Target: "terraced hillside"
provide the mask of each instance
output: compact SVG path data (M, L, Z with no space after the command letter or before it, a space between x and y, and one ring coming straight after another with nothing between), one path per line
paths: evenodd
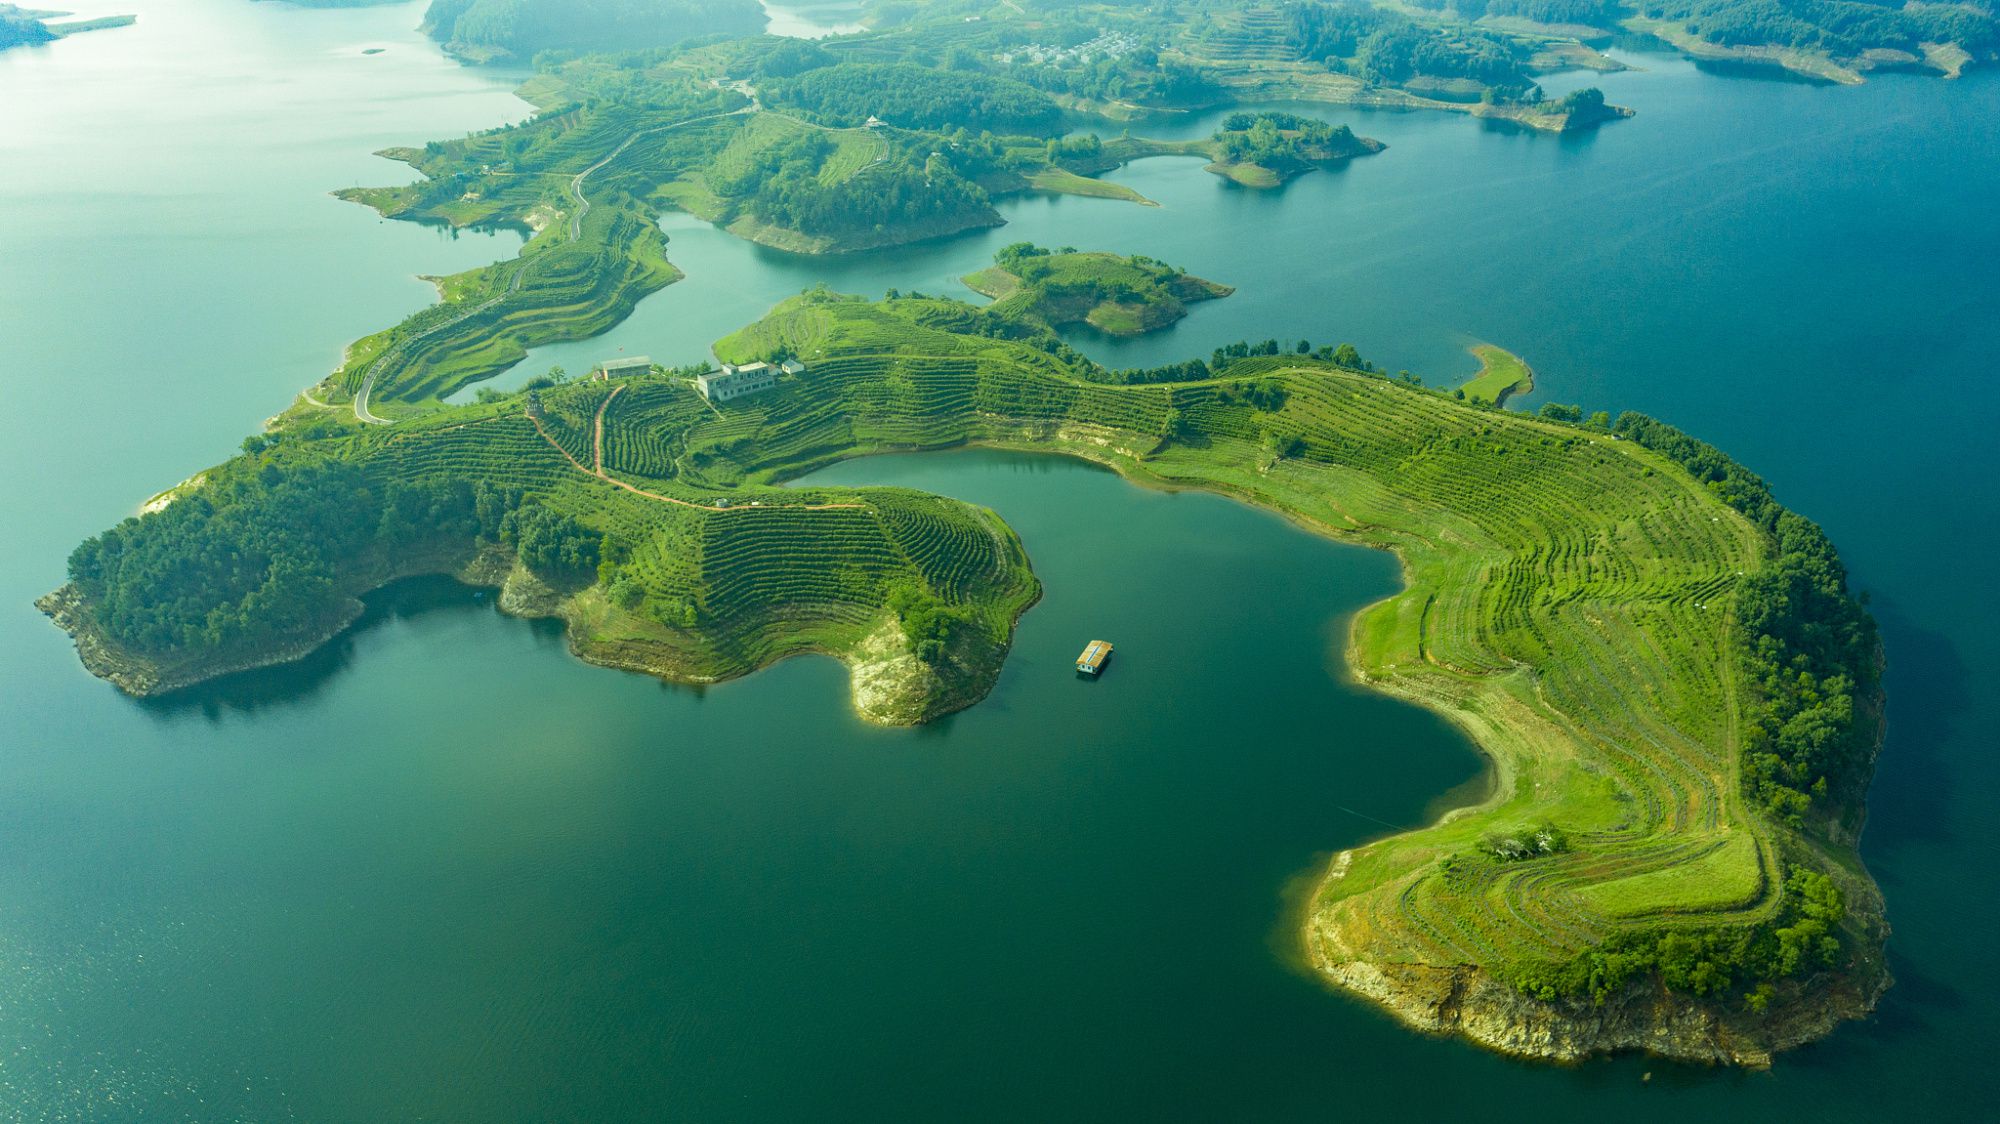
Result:
M370 406L381 406L393 416L506 370L537 345L597 335L624 318L641 298L679 279L645 194L723 149L746 106L740 96L680 79L648 86L646 101L571 109L457 141L388 152L426 172L427 180L397 188L347 190L337 193L393 217L448 224L514 226L533 232L517 258L438 280L441 301L400 324L357 341L318 391L325 401L352 402L361 421L380 421Z
M1126 137L1104 145L1094 136L1052 144L1038 137L955 137L911 129L831 127L763 108L739 85L699 79L678 60L635 70L593 56L554 64L520 89L546 108L522 123L454 140L383 151L424 173L413 185L336 191L389 217L456 226L511 227L532 235L516 258L436 280L440 302L351 345L339 366L313 393L316 401L350 406L358 421L377 423L408 415L515 365L532 347L596 335L626 317L640 299L679 279L655 219L663 209L681 208L744 238L794 252L824 254L896 245L1003 223L990 201L995 195L1045 191L1145 202L1136 192L1090 177L1142 156L1190 152L1188 145Z
M252 615L207 655L218 670L243 665L246 634L285 654L338 619L344 599L396 574L460 568L506 584L505 605L568 619L578 652L597 661L687 680L737 675L799 651L831 652L849 661L861 711L883 721L917 721L981 698L1036 587L1017 542L992 513L902 490L782 490L775 483L842 456L971 442L1084 456L1146 481L1216 490L1281 511L1319 532L1397 551L1407 588L1357 617L1349 659L1363 680L1450 716L1493 758L1496 785L1484 803L1338 857L1305 922L1312 960L1335 980L1381 1000L1407 1020L1547 1057L1638 1045L1683 1056L1754 1062L1867 1006L1881 982L1879 898L1843 832L1873 756L1813 775L1766 737L1790 703L1751 669L1744 591L1794 568L1803 530L1742 498L1742 476L1695 478L1685 440L1644 418L1618 431L1509 414L1302 355L1240 359L1201 381L1111 386L1039 324L940 299L865 301L820 291L800 296L715 347L725 360L797 355L806 369L756 396L712 406L671 376L571 383L345 435L297 433L217 469L189 497L79 548L71 586L50 603L95 669L142 690L199 676L203 628L182 629L180 647L146 648L163 624L151 608L128 620L124 605L170 605L194 624ZM287 568L218 582L241 599L208 605L163 562L193 553L205 558L287 557ZM272 584L315 559L285 531L300 521L353 528L320 583ZM242 632L276 604L297 604L290 631ZM353 482L265 498L334 466ZM371 534L353 505L399 513ZM1758 804L1746 797L1745 761L1759 761Z
M1213 17L1213 26L1198 42L1199 48L1212 57L1231 60L1294 61L1300 56L1291 39L1291 24L1279 6L1250 5L1242 8L1217 12Z

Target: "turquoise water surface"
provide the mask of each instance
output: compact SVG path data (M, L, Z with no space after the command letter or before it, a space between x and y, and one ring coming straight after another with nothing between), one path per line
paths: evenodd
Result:
M679 363L803 286L944 292L1015 239L1154 254L1240 290L1151 338L1078 343L1119 366L1178 359L1241 337L1354 341L1371 360L1445 382L1470 372L1469 342L1499 342L1536 367L1539 400L1650 411L1726 448L1832 532L1886 628L1893 723L1863 848L1888 897L1897 983L1877 1016L1756 1075L1622 1059L1557 1070L1411 1034L1295 967L1291 891L1330 852L1424 817L1480 783L1477 756L1443 720L1349 685L1338 659L1350 613L1396 588L1389 556L1328 543L1222 498L1149 492L1077 463L976 451L848 462L818 479L920 486L993 506L1019 530L1046 585L991 700L921 731L878 731L852 717L840 666L807 658L701 692L579 665L551 627L512 620L452 582L413 582L382 595L364 625L303 664L141 704L92 679L29 601L60 583L69 547L227 452L337 362L342 345L432 300L422 279L512 254L517 238L386 223L325 193L411 174L370 152L519 118L509 75L460 68L414 33L423 4L325 12L229 0L136 0L139 24L0 57L0 526L0 1120L1191 1119L1476 1119L1987 1119L2000 975L1993 958L1995 699L1972 676L2000 659L2000 603L1984 590L2000 501L1992 357L2000 342L2000 79L1888 76L1851 90L1712 74L1656 53L1601 84L1640 115L1583 137L1545 138L1450 116L1313 110L1390 143L1387 152L1264 194L1229 187L1189 160L1148 160L1115 174L1161 207L1064 198L1007 201L1007 228L853 259L792 258L670 215L671 256L688 274L602 339L542 349L502 383L625 350ZM1106 635L1120 654L1097 684L1067 670L1083 640ZM1157 135L1200 135L1206 118L1151 123Z

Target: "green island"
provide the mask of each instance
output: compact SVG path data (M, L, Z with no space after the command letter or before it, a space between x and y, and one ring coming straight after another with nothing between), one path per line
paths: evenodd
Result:
M1215 157L1207 169L1247 187L1275 187L1297 175L1359 156L1381 151L1384 146L1378 141L1356 136L1349 128L1286 113L1266 112L1233 114L1215 135Z
M1057 328L1084 323L1110 335L1134 335L1164 327L1186 316L1186 304L1228 296L1234 289L1189 274L1148 257L1079 252L1069 248L1054 252L1019 242L1000 251L995 266L963 278L968 287L996 301L989 311L1011 320L1031 318Z
M59 10L26 9L14 4L0 4L0 49L47 43L69 36L85 32L133 25L137 20L137 15L117 15L59 22L73 13Z

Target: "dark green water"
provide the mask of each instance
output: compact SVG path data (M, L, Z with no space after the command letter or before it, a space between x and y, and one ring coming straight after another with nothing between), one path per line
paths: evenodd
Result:
M1552 141L1438 116L1334 113L1392 149L1270 196L1229 189L1188 161L1149 161L1120 174L1161 209L1068 199L1011 202L1005 230L848 261L790 259L672 219L673 257L690 274L605 339L537 354L576 369L620 346L676 362L805 284L940 291L1015 238L1152 253L1241 288L1161 337L1094 351L1118 364L1177 358L1246 335L1352 340L1381 364L1451 377L1475 337L1514 347L1537 367L1541 398L1652 411L1727 447L1833 532L1885 623L1894 711L1865 850L1889 897L1899 980L1878 1017L1755 1076L1625 1060L1554 1071L1411 1035L1288 967L1285 886L1327 852L1415 818L1478 770L1468 747L1434 717L1343 686L1336 657L1346 614L1394 587L1389 558L1323 543L1219 498L1145 492L1081 464L974 453L849 463L827 478L913 484L996 506L1021 532L1048 587L989 702L922 732L872 731L850 717L840 667L805 659L702 693L577 665L549 629L510 620L448 583L402 587L358 631L312 661L159 704L134 704L89 677L27 601L58 583L68 547L222 454L333 363L342 344L431 298L416 278L507 255L514 240L388 224L323 192L407 175L370 150L491 125L522 113L502 77L456 68L411 34L422 5L327 13L225 0L140 4L141 23L0 59L0 517L0 1120L432 1120L1024 1117L1626 1119L1972 1120L1990 1117L1995 1000L1995 701L1973 676L1999 658L2000 606L1982 587L1999 540L1991 357L2000 347L2000 81L1887 78L1853 91L1707 75L1658 55L1604 85L1641 115L1590 137ZM1096 634L1120 645L1102 682L1078 683L1067 663Z

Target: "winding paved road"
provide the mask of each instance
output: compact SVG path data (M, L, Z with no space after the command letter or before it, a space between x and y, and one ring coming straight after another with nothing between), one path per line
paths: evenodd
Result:
M354 399L354 413L359 421L369 424L392 424L391 420L374 415L367 405L378 376L384 364L410 345L479 314L503 301L519 289L525 275L526 263L522 263L516 269L507 289L502 293L448 320L439 323L393 345L371 364Z
M609 154L573 177L570 184L570 191L576 204L570 220L570 240L580 240L582 221L591 206L583 192L583 184L588 177L614 160L635 142L643 137L705 121L756 112L759 106L753 99L751 104L733 110L703 115L639 131L631 134Z

